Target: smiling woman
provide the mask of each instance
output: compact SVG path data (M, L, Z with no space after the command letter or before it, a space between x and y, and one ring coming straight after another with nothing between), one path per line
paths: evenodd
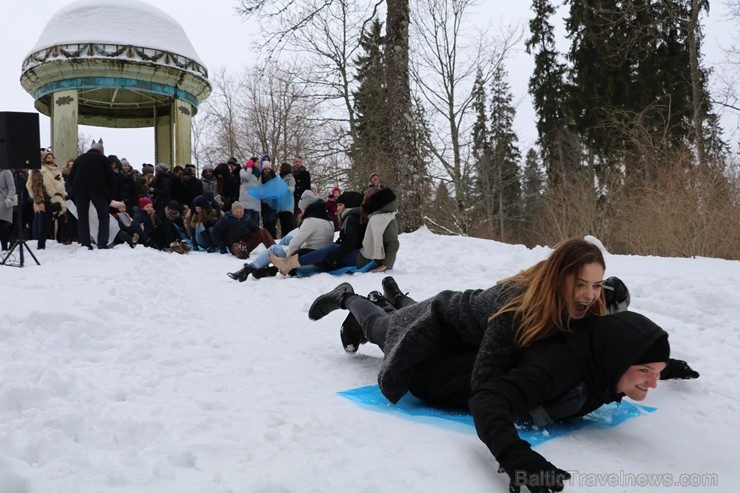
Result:
M351 285L345 283L316 299L309 310L309 318L318 319L337 308L347 308L357 321L361 335L379 346L386 355L377 378L381 392L395 405L407 391L434 407L470 409L478 435L511 478L510 491L517 492L522 485L539 492L561 491L569 473L556 467L530 448L530 444L518 437L513 421L515 417L541 426L583 416L610 402L621 400L625 396L642 401L650 388L654 388L671 353L666 332L642 315L626 311L611 315L582 317L574 322L574 330L566 336L543 337L522 347L512 364L498 371L490 371L496 362L498 349L503 353L511 350L504 338L501 347L486 339L489 334L509 328L495 325L503 316L485 317L484 292L479 290L460 293L444 292L429 300L414 304L401 294L391 277L383 281L385 303L393 303L397 309L389 315L372 301L355 294ZM552 271L572 280L583 278L582 267L573 271L556 269ZM563 291L568 298L583 292L593 294L599 281L585 290L573 289ZM561 245L542 265L557 264L552 258L569 258L556 254ZM543 475L549 479L546 490L537 488ZM581 239L564 243L577 250ZM414 327L417 320L424 320L423 327ZM342 335L348 327L346 320Z

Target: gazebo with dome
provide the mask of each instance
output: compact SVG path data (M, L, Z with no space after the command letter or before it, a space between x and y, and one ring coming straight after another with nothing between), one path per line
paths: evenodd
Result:
M37 42L23 62L21 84L34 99L36 109L51 118L51 140L55 154L60 161L77 156L78 124L120 128L155 127L155 161L171 165L190 163L192 151L192 118L211 91L206 69L179 23L164 11L139 0L81 0L68 5L52 16Z

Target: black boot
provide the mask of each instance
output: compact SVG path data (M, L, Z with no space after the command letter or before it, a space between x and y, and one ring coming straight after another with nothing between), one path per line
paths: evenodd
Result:
M266 277L274 277L279 273L278 268L274 266L269 266L254 270L252 274L253 278L260 279Z
M399 308L399 302L401 298L407 296L400 289L392 276L386 276L382 281L383 295L394 307Z
M343 323L340 329L340 337L344 350L349 353L357 352L359 345L367 342L361 327L359 323L353 314L349 312L349 314Z
M240 282L244 282L247 278L254 270L251 265L245 263L243 267L239 270L235 272L230 272L226 274L232 279L237 280Z
M329 313L333 311L344 307L343 301L347 296L355 294L351 284L345 282L340 284L331 291L320 296L314 301L309 310L309 318L312 320L319 320Z
M382 294L378 291L372 291L367 295L367 299L374 303L376 305L383 309L386 313L390 313L396 310L396 307Z

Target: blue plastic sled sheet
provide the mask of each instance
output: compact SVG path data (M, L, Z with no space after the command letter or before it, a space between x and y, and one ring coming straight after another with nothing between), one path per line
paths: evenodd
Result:
M363 273L368 272L378 266L378 262L372 261L360 268L356 268L355 266L347 266L328 271L323 271L311 266L303 267L296 269L296 277L307 277L324 272L334 275L339 275L359 273Z
M422 401L408 393L395 405L391 404L382 394L377 384L338 392L342 396L369 410L394 414L415 421L435 425L468 433L475 433L473 418L469 413L462 411L452 411L430 407ZM621 404L613 403L606 405L583 417L543 428L531 426L516 425L519 436L533 446L576 430L585 429L605 429L614 427L630 419L655 411L657 408L633 404L623 400Z

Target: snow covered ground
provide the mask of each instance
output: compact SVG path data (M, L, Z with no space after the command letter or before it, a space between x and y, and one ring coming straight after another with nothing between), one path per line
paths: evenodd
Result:
M308 321L307 310L315 296L348 279L362 295L381 286L382 273L340 278L325 274L300 279L280 277L236 283L224 275L242 264L230 255L195 253L183 256L121 245L110 251L91 251L49 242L43 252L29 242L42 265L38 267L27 254L25 268L0 267L0 493L176 492L180 493L271 492L506 492L508 481L476 435L368 411L335 394L339 391L375 383L382 353L365 344L357 355L347 355L339 344L338 327L345 314L337 311L318 322ZM574 476L565 491L738 491L740 480L740 394L740 262L703 258L687 259L607 255L607 274L620 276L632 290L632 309L652 318L670 333L673 356L687 361L702 374L700 380L664 382L643 402L659 410L608 430L576 432L538 446L537 451ZM402 236L398 261L392 273L402 288L419 300L445 289L483 288L544 258L550 250L468 238L436 236L425 230ZM659 481L661 486L639 486L634 483Z

